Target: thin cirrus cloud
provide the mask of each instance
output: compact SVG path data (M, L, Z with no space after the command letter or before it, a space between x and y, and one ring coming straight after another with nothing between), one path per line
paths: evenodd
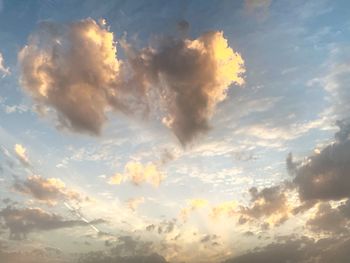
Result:
M230 47L222 32L216 31L204 33L196 39L177 39L171 38L159 39L157 45L137 50L125 41L121 41L123 50L128 57L122 61L117 58L117 44L113 34L104 20L97 22L92 19L86 19L68 24L58 24L51 22L43 22L29 38L28 43L19 53L19 60L21 67L21 84L40 107L53 109L59 127L79 132L99 135L107 119L106 113L111 110L129 115L145 114L162 115L161 120L175 135L182 145L186 145L199 135L210 129L209 121L214 113L217 105L227 97L227 91L232 84L239 86L244 84L243 75L245 71L243 58Z

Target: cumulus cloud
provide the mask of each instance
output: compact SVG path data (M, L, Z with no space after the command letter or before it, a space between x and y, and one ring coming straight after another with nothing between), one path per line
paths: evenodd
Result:
M60 179L54 178L49 178L47 179L37 175L33 175L24 180L17 179L13 185L13 189L19 192L30 196L40 201L46 202L50 204L55 204L59 201L74 201L79 202L83 200L83 198L78 192L68 189L64 183Z
M21 239L26 238L27 234L38 231L47 231L57 229L65 228L69 228L77 226L88 226L87 222L80 220L66 220L59 215L53 213L49 213L39 208L24 208L22 209L9 206L0 210L0 218L2 218L4 222L5 227L9 229L10 233L10 239L20 240ZM95 220L94 223L102 223L103 221L99 220Z
M229 88L231 84L243 85L244 81L242 75L245 71L243 58L230 47L222 32L208 32L193 40L187 39L175 40L177 39L167 39L161 42L157 48L152 47L146 48L140 51L129 51L129 61L138 76L144 76L140 81L140 86L149 93L151 87L157 87L161 93L165 115L162 122L171 129L183 145L193 140L195 136L209 130L209 120L213 114L217 104L225 99Z
M156 165L152 163L148 163L145 165L139 162L135 161L129 161L125 166L123 174L117 173L109 179L109 184L120 184L124 181L131 181L135 185L139 185L146 182L151 184L155 187L158 187L165 177L165 176L159 169Z
M19 52L19 57L22 73L20 82L25 89L34 99L40 105L48 106L55 110L60 126L80 132L87 132L93 134L99 134L106 119L106 112L111 105L110 101L117 97L115 87L119 71L120 63L116 57L117 52L113 34L103 24L99 24L90 18L66 25L49 22L41 23L38 30L29 37L29 43Z
M265 218L266 222L265 223L277 225L283 222L288 218L289 212L289 208L286 195L282 186L273 186L275 187L264 188L260 191L254 187L249 190L251 197L251 205L248 207L241 207L240 212L243 217L248 216L249 218L256 219Z
M4 59L2 54L0 51L0 73L2 73L2 77L4 77L10 74L10 70L9 68L5 66L4 61ZM1 1L0 3L0 12L1 10Z
M296 163L294 182L298 190L300 198L303 202L310 201L319 201L338 200L350 197L350 150L349 129L348 131L349 124L342 124L339 131L336 136L336 142L332 143L321 150L320 152L306 158L306 160L301 163Z
M15 145L14 149L17 157L21 162L23 164L26 166L29 166L30 164L29 159L27 154L27 150L23 145L19 144L15 144Z
M152 109L152 114L161 117L163 123L172 130L183 145L192 141L196 136L210 129L209 121L213 114L218 103L226 98L229 87L233 84L243 85L244 62L241 56L230 47L222 32L208 32L195 39L159 39L157 44L137 51L124 41L122 46L128 56L124 61L118 60L115 40L105 23L97 23L91 19L86 19L68 24L57 24L50 22L41 23L38 30L29 37L29 43L19 52L19 60L21 67L21 84L39 106L53 109L60 126L75 131L99 135L107 118L105 113L111 109L131 115L141 112L146 115Z

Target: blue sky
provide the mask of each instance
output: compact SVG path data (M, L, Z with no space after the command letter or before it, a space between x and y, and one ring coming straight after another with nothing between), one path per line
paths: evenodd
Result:
M328 254L317 254L311 259L297 255L303 249L323 250L320 240L330 241L340 247L348 247L348 229L350 218L338 211L346 211L350 192L341 188L349 185L349 90L348 86L350 22L348 16L349 3L345 1L294 1L272 0L218 1L0 1L0 200L0 257L9 262L78 262L89 263L85 253L96 253L96 262L111 262L116 257L144 257L151 262L249 262L271 262L269 256L279 262L327 262ZM299 248L291 254L279 254L271 248L282 249L293 245ZM336 262L345 262L340 251ZM34 249L43 251L39 260ZM345 226L340 231L331 225ZM20 254L27 253L28 257L24 260ZM161 258L153 259L154 252Z

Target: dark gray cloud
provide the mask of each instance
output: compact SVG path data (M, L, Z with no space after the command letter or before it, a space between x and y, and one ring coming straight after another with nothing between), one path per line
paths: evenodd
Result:
M153 231L157 231L158 235L159 234L165 233L163 234L171 233L174 229L176 225L176 219L172 219L174 220L164 220L157 224L151 224L147 226L146 227L146 231L150 231L149 232Z
M292 237L287 237L286 240L278 243L273 243L261 248L256 248L240 256L224 261L224 263L292 263L327 263L331 262L344 263L348 262L349 257L350 239L346 238L331 238L321 239L317 241L306 237L303 237L299 239Z
M53 213L49 213L39 208L19 208L8 206L0 211L0 219L2 219L6 228L10 230L10 239L19 240L26 238L27 234L33 232L42 231L46 231L64 228L69 228L79 226L89 226L89 224L82 220L67 220L57 214ZM99 219L89 222L92 224L104 223L106 221Z
M105 251L99 251L82 254L79 259L77 263L112 263L116 262L125 263L137 263L141 262L150 263L166 263L167 261L161 256L153 252L152 242L142 241L135 237L129 236L120 236L115 240L113 248L109 243L110 249Z
M68 261L64 258L63 254L59 249L55 248L49 248L51 247L36 249L28 250L16 250L5 248L0 246L0 258L1 262L12 263L68 263Z
M79 259L78 263L117 263L115 262L122 263L141 263L139 262L148 263L167 263L167 261L161 256L157 254L153 254L144 256L128 256L124 257L118 256L113 256L107 255L103 252L92 252L82 256Z
M330 234L347 235L349 234L350 218L350 201L348 200L342 204L335 208L334 208L328 203L322 203L318 205L318 209L316 214L312 218L307 221L307 227L316 233L321 233L321 232Z
M324 201L331 200L338 200L350 197L350 151L349 128L349 124L342 123L340 126L340 130L336 135L336 142L327 146L318 153L308 157L301 163L293 163L293 161L287 159L287 164L290 163L289 166L293 166L295 176L294 181L299 193L300 198L303 202L310 201L316 201L320 200Z

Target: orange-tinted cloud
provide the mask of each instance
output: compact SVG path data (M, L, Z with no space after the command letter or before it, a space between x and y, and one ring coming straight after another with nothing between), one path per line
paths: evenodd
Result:
M19 57L22 73L20 82L26 91L34 98L35 102L42 106L47 106L54 109L59 125L72 130L94 134L99 134L106 119L105 113L111 105L109 101L116 97L115 85L119 71L120 63L116 57L116 48L113 34L105 25L96 23L93 19L87 19L65 25L48 22L41 23L39 29L29 37L29 43L19 52Z
M123 174L117 173L109 179L109 184L115 184L119 185L124 181L130 181L135 185L139 185L146 182L151 184L155 187L158 187L165 177L164 173L160 171L156 165L152 163L148 163L145 165L139 162L135 161L130 161L125 165Z
M208 32L193 40L189 39L168 39L160 43L158 48L151 47L138 51L132 50L129 46L129 61L138 80L138 84L146 94L154 94L153 88L158 88L158 92L161 100L160 105L164 114L163 123L172 130L182 144L184 145L190 142L198 135L210 129L209 120L214 113L217 104L226 98L228 90L231 84L241 85L244 83L243 74L245 71L244 62L241 56L230 47L222 32Z
M21 162L23 164L27 166L30 164L29 159L27 154L27 150L23 145L19 144L15 144L15 145L14 149L17 157Z
M46 202L50 204L55 204L59 201L75 201L79 202L84 199L78 192L68 189L64 183L60 179L54 178L49 178L47 179L37 175L32 175L34 176L30 176L25 180L21 180L17 179L14 184L13 187L15 191L28 195L40 201Z
M122 61L117 58L117 48L113 33L109 29L104 21L97 23L91 18L68 24L57 24L50 22L41 23L39 29L30 36L28 44L19 53L19 61L21 68L21 85L33 98L40 108L49 108L53 111L59 127L81 132L98 135L107 121L106 112L112 110L122 112L128 115L149 114L155 116L171 129L182 144L185 145L210 128L209 121L214 113L217 105L227 97L227 91L231 85L242 85L244 82L243 75L245 71L243 58L230 47L223 33L218 31L208 32L195 39L174 39L160 40L156 45L139 50L134 49L124 41L122 46L128 57Z

